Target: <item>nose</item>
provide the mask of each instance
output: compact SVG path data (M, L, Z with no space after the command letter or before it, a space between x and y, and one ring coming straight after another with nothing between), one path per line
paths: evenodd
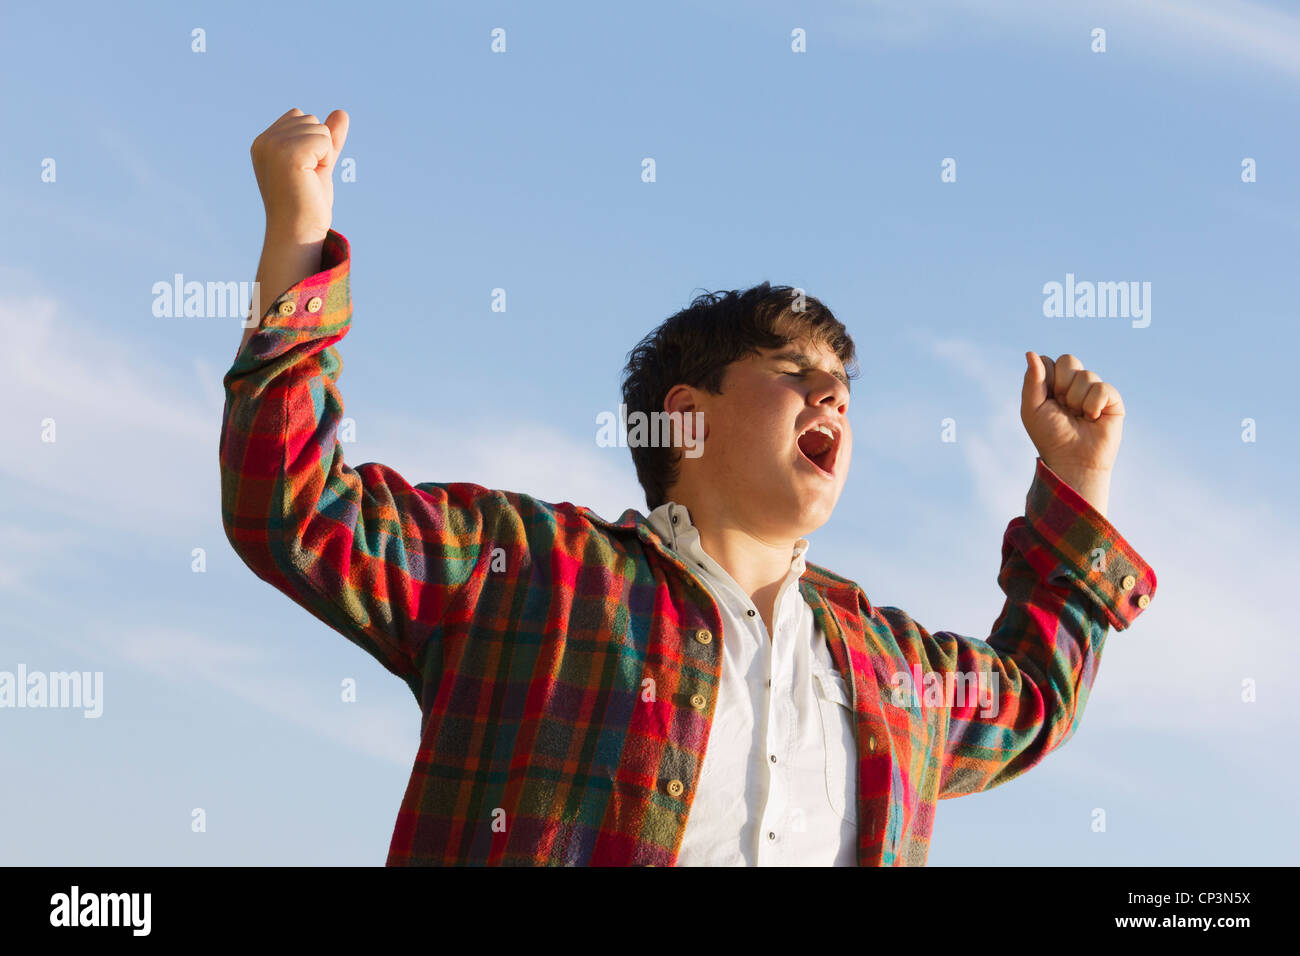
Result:
M818 376L816 383L810 390L808 397L810 404L827 406L834 409L841 415L846 414L849 403L849 390L839 378L827 372L821 372Z

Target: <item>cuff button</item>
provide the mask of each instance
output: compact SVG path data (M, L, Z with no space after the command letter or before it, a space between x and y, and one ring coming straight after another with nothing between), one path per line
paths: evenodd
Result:
M1147 594L1141 594L1137 599L1137 603L1140 608L1146 608L1150 602L1150 596Z
M1124 577L1121 582L1121 588L1125 591L1131 590L1136 585L1136 577L1130 574Z
M286 300L281 302L278 308L279 315L284 316L292 315L296 310L296 304L291 300Z
M319 312L323 304L321 297L312 297L307 304L307 311L311 313L315 313Z

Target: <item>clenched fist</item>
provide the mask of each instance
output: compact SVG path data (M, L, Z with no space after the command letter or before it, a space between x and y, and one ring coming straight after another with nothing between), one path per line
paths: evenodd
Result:
M250 152L256 178L264 202L267 234L288 237L306 243L323 240L331 227L333 196L332 173L348 133L349 117L344 110L334 110L322 124L315 116L294 108L284 114L253 140Z
M1119 392L1094 372L1084 369L1080 360L1071 354L1062 355L1055 360L1026 351L1027 366L1022 391L1021 419L1027 432L1044 463L1077 491L1102 514L1106 513L1110 476L1120 444L1125 409Z

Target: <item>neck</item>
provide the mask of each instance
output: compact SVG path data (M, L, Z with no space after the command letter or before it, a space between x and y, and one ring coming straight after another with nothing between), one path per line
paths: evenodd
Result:
M797 537L770 537L758 532L729 511L716 507L710 508L708 499L683 489L675 489L671 499L688 509L692 523L699 532L701 546L732 578L751 599L771 634L776 598L781 584L790 570L792 554Z

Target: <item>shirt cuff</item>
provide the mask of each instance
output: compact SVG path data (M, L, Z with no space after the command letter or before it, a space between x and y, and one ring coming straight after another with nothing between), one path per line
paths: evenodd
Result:
M320 271L303 279L274 300L262 316L262 327L292 328L305 326L318 327L322 320L342 311L349 292L350 245L343 235L331 229L327 233L322 245Z
M1082 588L1116 630L1124 630L1149 606L1157 586L1156 574L1108 520L1053 471L1038 456L1035 477L1026 498L1025 520L1036 536L1038 546L1025 549L1028 561L1047 582L1072 583Z
M351 315L350 286L350 245L343 235L331 229L322 243L320 271L304 278L277 297L263 312L257 331L245 345L245 353L236 358L236 366L244 359L261 360L280 355L302 343L326 337L339 338L348 327Z

